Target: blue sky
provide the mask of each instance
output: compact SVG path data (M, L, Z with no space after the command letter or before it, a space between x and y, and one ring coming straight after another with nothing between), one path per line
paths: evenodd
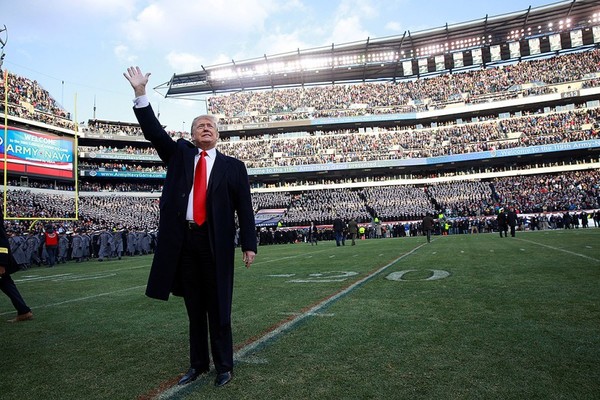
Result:
M149 87L154 87L169 80L173 73L190 72L206 66L284 53L292 51L376 38L401 35L408 30L412 32L503 14L556 3L552 0L502 1L444 0L397 0L393 1L375 0L153 0L0 0L3 5L0 15L0 27L6 24L8 35L3 68L37 81L80 122L94 117L94 101L96 105L95 118L129 122L135 121L131 108L132 90L122 74L129 65L139 65L143 71L152 73ZM188 130L192 117L205 112L204 102L167 98L152 91L150 98L155 111L160 109L161 121L171 130Z

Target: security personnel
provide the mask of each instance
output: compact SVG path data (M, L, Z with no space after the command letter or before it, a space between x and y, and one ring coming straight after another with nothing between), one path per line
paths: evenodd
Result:
M360 238L364 240L365 238L365 232L366 230L364 226L360 226L359 229L359 234Z

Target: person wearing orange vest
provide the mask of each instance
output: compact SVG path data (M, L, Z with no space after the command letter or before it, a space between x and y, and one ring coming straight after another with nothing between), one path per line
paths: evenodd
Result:
M45 240L45 246L48 257L47 262L49 267L53 267L56 261L57 256L59 236L52 225L47 225L44 232Z

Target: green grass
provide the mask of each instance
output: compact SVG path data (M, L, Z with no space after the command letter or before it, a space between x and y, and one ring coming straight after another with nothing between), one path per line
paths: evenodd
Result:
M357 246L336 247L334 242L260 247L255 265L247 271L238 259L233 316L234 338L237 350L257 341L260 345L237 360L234 381L219 390L211 386L214 373L186 387L165 392L172 399L596 399L600 390L600 229L572 230L518 233L516 238L503 238L490 234L437 237L427 246L423 237L358 241ZM36 268L13 275L36 317L33 321L16 324L0 323L3 353L0 399L124 399L147 398L168 389L188 366L187 323L184 307L179 297L163 303L143 296L151 257L133 257L117 261L62 264L52 269ZM0 317L7 320L15 314L6 296L0 303ZM292 319L294 323L270 340L262 340L266 333ZM433 269L450 272L447 278L428 281ZM406 271L401 281L386 279L392 272ZM317 305L316 314L302 314Z

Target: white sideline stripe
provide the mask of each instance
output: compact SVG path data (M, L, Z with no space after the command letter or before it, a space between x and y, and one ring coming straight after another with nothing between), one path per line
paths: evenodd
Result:
M312 316L328 317L332 317L336 315L333 313L316 313L314 314L309 314ZM297 316L301 314L297 312L283 312L279 314L286 315L292 315Z
M589 256L583 255L578 253L563 249L548 245L533 241L520 238L516 239L519 240L530 243L534 244L551 249L558 251L567 253L573 255L588 259L593 261L600 262L600 260Z
M259 348L268 342L276 338L292 328L300 322L305 319L316 314L320 314L320 310L326 307L354 290L375 277L404 258L410 255L428 243L422 243L422 244L407 252L371 274L353 284L340 292L318 304L275 329L267 333L260 338L238 350L234 355L234 360L241 361L250 353ZM190 386L205 383L205 378L184 386L175 386L170 388L158 395L157 399L170 399L184 389L188 391Z
M58 278L60 278L73 275L72 273L67 273L63 274L60 274L44 276L33 276L31 275L25 276L21 279L14 279L15 284L16 283L21 283L30 281L51 280Z
M85 272L81 273L81 274L69 273L50 275L31 275L35 270L31 271L27 270L21 272L29 272L29 275L24 275L19 279L12 278L17 283L25 283L32 282L49 280L53 280L53 278L67 276L83 277L88 276L96 276L103 273L113 273L117 272L133 270L143 268L147 268L150 266L146 264L145 265L128 267L122 268L105 270L101 271Z
M33 310L58 306L70 303L89 300L92 299L111 295L132 290L135 290L146 287L146 285L140 285L142 286L137 286L119 290L111 292L107 292L89 296L73 299L68 300L60 302L42 305L41 306L31 307ZM0 315L13 314L15 311L10 311L8 312L0 313Z

